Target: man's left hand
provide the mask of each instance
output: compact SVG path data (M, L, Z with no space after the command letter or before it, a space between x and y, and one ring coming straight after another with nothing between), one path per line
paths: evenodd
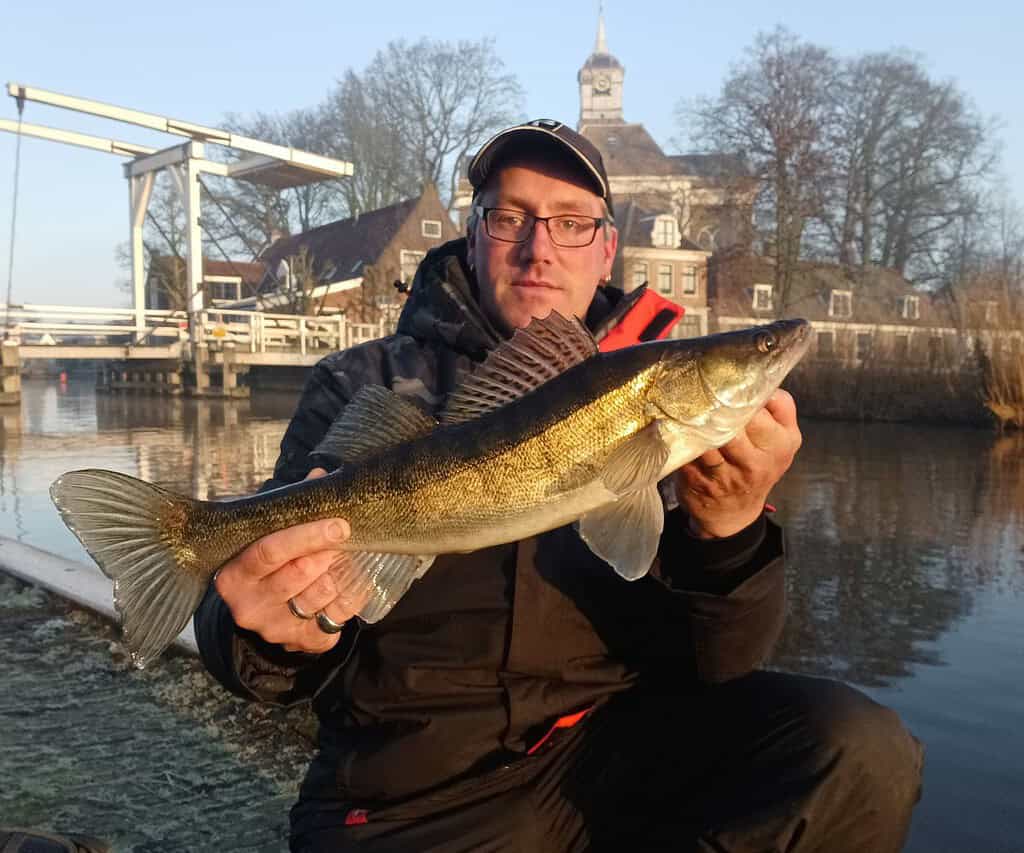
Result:
M737 436L721 448L711 450L676 471L676 484L679 503L689 515L691 533L701 539L722 538L737 533L755 521L763 511L768 494L790 466L803 440L797 422L795 402L789 393L780 389L775 392L766 404Z

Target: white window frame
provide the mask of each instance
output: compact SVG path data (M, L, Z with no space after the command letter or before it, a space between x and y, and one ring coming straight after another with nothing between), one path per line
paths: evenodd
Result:
M902 298L901 303L901 310L900 314L901 318L916 320L920 318L919 303L919 296L907 295Z
M755 283L752 302L752 306L754 310L773 310L774 306L773 299L773 284ZM767 294L766 304L762 305L759 298L763 294Z
M404 283L411 282L419 265L426 255L426 251L414 250L408 250L402 249L400 252L400 278ZM411 273L407 274L408 269L411 269Z
M674 284L673 265L669 263L663 263L658 265L658 291L663 294L672 295ZM664 283L664 277L667 272L667 288Z
M681 276L681 291L683 295L695 295L698 289L697 280L697 269L692 266L687 266L682 269Z
M421 221L421 236L433 239L440 239L443 234L443 229L442 222L438 220L433 220L425 219Z
M649 280L648 264L645 262L634 262L632 269L632 287L634 290Z
M829 316L835 318L847 318L852 317L853 313L852 308L852 290L832 290L830 294L829 312ZM845 313L837 313L837 298L840 297L838 303L841 304L845 303L847 310Z
M660 215L655 217L654 226L652 232L652 245L658 248L665 248L674 249L678 247L680 237L678 224L672 215Z

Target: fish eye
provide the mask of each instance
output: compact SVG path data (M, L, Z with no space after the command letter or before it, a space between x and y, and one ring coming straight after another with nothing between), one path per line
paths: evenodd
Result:
M777 342L774 335L766 332L758 335L756 339L756 344L759 351L766 354L771 352L777 348Z

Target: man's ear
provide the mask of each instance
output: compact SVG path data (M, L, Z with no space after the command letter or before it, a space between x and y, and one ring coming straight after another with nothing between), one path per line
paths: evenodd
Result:
M619 233L613 225L609 230L608 235L605 240L604 251L604 256L606 268L606 275L609 281L611 278L611 273L613 266L617 249Z
M468 266L471 270L475 268L473 256L475 251L476 239L476 227L467 227L466 233L467 245L466 257Z

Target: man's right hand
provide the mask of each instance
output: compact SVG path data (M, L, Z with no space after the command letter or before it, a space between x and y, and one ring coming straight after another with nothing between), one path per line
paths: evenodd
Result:
M333 622L343 623L356 614L355 605L338 600L336 587L327 570L341 555L340 546L350 535L349 525L344 519L327 519L279 530L256 541L222 567L215 581L216 588L230 610L237 626L255 632L268 642L282 645L288 651L323 653L336 646L340 633L329 634L321 630L315 618L301 619L292 612L288 604L290 598L299 611L312 615L322 610ZM327 472L318 468L310 472L306 479L322 476Z

